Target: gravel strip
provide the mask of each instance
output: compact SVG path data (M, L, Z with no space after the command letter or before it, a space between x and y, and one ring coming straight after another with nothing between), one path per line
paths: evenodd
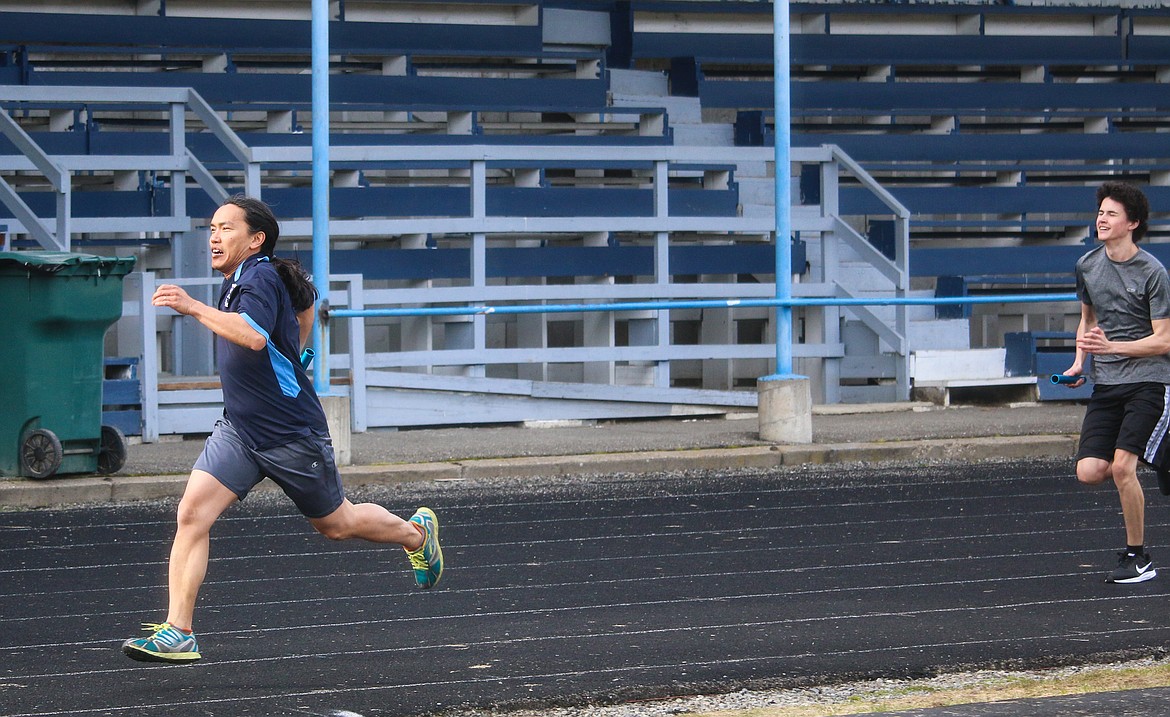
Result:
M1052 681L1073 677L1089 672L1126 670L1150 667L1163 663L1163 658L1153 656L1139 659L1103 664L1090 664L1038 670L983 670L916 679L880 679L857 681L824 686L756 691L742 690L730 693L639 702L633 704L511 710L477 709L445 713L450 717L671 717L684 714L785 707L838 705L848 702L859 703L915 694L932 694L953 690L994 687L1025 680Z

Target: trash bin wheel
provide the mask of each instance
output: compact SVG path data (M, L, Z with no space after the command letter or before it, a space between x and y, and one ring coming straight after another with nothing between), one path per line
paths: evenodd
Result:
M34 429L26 434L21 444L20 451L20 465L22 474L31 478L46 478L52 476L60 467L63 457L63 450L59 439L53 432L46 429Z
M125 464L127 456L127 443L124 435L118 428L108 425L101 425L101 436L97 467L97 472L104 475L113 474L120 470Z

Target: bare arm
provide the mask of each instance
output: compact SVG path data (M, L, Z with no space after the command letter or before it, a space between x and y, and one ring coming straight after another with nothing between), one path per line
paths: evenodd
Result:
M1076 345L1074 361L1072 365L1062 373L1067 376L1082 376L1084 368L1084 362L1087 354L1081 345L1081 337L1085 335L1092 330L1097 329L1097 319L1094 310L1090 304L1081 303L1081 315L1076 334ZM1067 385L1068 388L1078 388L1084 384L1085 379L1082 377L1075 382Z
M267 344L267 340L259 333L238 313L221 311L192 298L180 286L163 284L159 286L152 298L152 305L162 307L169 307L179 313L193 317L216 334L240 346L256 351L262 350Z
M297 318L299 329L299 348L303 350L307 344L311 333L315 318L315 307L311 306L297 314Z
M1148 336L1132 341L1110 341L1096 323L1083 332L1079 332L1076 343L1078 359L1085 353L1094 354L1114 354L1133 358L1153 356L1170 353L1170 319L1156 319L1151 321L1153 332Z
M1077 376L1082 374L1087 353L1082 347L1080 340L1092 329L1097 328L1097 320L1092 305L1081 303L1081 315L1076 334L1076 345L1074 362L1071 367L1064 372L1066 375Z

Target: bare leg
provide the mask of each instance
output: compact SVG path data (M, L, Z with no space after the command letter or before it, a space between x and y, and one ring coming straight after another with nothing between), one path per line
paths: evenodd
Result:
M1098 458L1082 458L1077 465L1077 476L1079 481L1087 485L1100 485L1109 479L1113 480L1118 490L1126 531L1127 545L1144 545L1144 492L1137 477L1138 456L1127 451L1116 450L1113 462Z
M321 534L332 540L363 539L371 542L399 544L408 550L415 550L421 546L423 539L421 531L413 524L395 515L379 505L372 503L353 504L347 498L337 510L322 518L309 519L312 526Z
M1086 485L1097 486L1112 478L1112 462L1103 459L1088 457L1079 460L1076 467L1078 480Z
M1118 491L1124 519L1128 545L1144 545L1144 493L1137 476L1138 457L1132 453L1120 449L1115 452L1112 470L1114 482Z
M167 622L178 628L191 629L196 598L206 574L209 554L209 539L211 527L222 513L237 500L237 496L210 474L195 469L191 474L177 512L177 529L170 553L169 570L169 604Z

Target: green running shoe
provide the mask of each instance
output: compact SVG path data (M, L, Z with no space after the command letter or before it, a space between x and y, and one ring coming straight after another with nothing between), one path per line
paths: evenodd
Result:
M143 629L152 633L150 637L131 639L123 643L122 650L125 655L137 661L172 663L189 663L202 659L194 633L187 634L165 622L161 624L143 623Z
M439 524L435 514L430 508L420 507L408 521L423 528L424 535L423 544L417 549L407 553L414 571L415 579L419 589L429 589L437 585L442 575L443 569L443 561L442 552L439 541Z

